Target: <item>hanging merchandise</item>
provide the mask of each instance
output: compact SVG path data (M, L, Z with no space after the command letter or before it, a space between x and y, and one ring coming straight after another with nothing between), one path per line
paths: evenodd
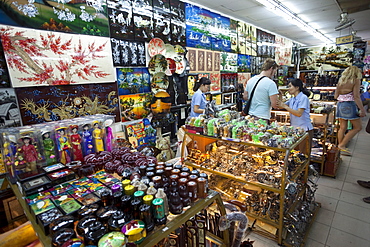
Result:
M110 30L110 37L114 38L123 39L133 40L134 38L133 20L132 13L132 6L131 1L127 1L124 5L114 1L109 0L107 1L108 7L109 26Z

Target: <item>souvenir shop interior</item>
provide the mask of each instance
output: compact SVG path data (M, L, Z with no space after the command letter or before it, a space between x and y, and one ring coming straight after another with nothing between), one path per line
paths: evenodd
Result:
M327 242L317 245L310 234L317 217L327 210L327 204L317 199L323 197L316 194L322 178L338 181L340 167L347 167L347 159L337 147L338 123L334 93L341 74L348 67L355 65L363 71L362 91L369 87L370 63L366 42L354 34L346 35L331 42L296 39L287 32L272 32L275 28L250 21L231 9L237 4L242 5L242 1L231 1L232 6L226 11L226 0L214 6L206 1L193 2L176 0L7 1L0 0L0 152L0 246L75 247L91 246L192 247L329 246ZM272 109L270 121L243 114L245 103L243 96L248 80L259 74L266 59L273 59L278 67L272 78L279 91L279 101L290 100L288 85L292 79L300 79L309 91L310 117L313 127L312 138L304 129L291 126L290 113L283 109ZM194 87L205 76L211 83L204 95L207 101L203 114L191 118ZM283 4L274 0L247 0L268 14L268 4ZM351 30L352 24L339 22Z

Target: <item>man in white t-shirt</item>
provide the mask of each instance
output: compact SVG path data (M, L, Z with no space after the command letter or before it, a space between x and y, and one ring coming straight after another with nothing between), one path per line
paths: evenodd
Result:
M276 73L278 66L276 62L272 58L267 58L262 66L262 72L248 80L243 97L247 101L254 87L257 82L262 76L267 76L261 79L256 88L252 99L249 111L249 115L259 118L269 120L271 116L271 107L277 108L278 90L275 82L271 80Z

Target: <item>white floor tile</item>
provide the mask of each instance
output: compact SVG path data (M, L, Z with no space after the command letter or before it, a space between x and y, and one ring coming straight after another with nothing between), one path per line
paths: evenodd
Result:
M369 244L368 240L360 238L349 233L333 228L331 228L326 246L331 247L347 247L351 246L355 247L367 247L370 245Z
M370 224L348 216L339 213L335 213L334 216L333 220L332 227L339 230L353 235L359 238L365 239L366 240L370 240L370 234L369 236L370 228ZM353 245L351 246L355 246L357 245Z
M337 189L323 185L319 185L318 190L316 192L317 194L329 197L335 199L339 199L341 190L339 189Z
M318 242L322 244L325 244L327 240L329 234L330 226L323 224L320 223L316 221L317 222L314 222L310 229L308 237L313 239Z
M366 208L370 209L370 204L366 203L362 200L364 196L365 197L370 196L370 191L369 194L365 196L345 191L342 191L340 198L340 201L346 202L351 204Z
M324 195L322 195L316 194L315 197L317 202L321 203L321 208L322 208L335 212L337 206L338 200L336 199L331 198Z
M370 209L368 208L363 207L363 206L352 203L345 202L343 201L339 201L337 206L336 213L338 213L351 217L360 221L366 222L370 222ZM367 203L362 203L365 204Z
M326 225L331 226L334 216L334 211L329 210L321 207L318 212L318 215L316 217L316 222L322 223L322 224ZM313 239L315 239L314 236Z

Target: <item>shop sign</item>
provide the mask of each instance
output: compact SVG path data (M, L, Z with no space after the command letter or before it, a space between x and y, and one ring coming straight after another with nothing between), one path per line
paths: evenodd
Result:
M354 39L353 35L346 35L348 36L337 37L336 40L336 45L340 45L344 44L353 43L353 37Z

